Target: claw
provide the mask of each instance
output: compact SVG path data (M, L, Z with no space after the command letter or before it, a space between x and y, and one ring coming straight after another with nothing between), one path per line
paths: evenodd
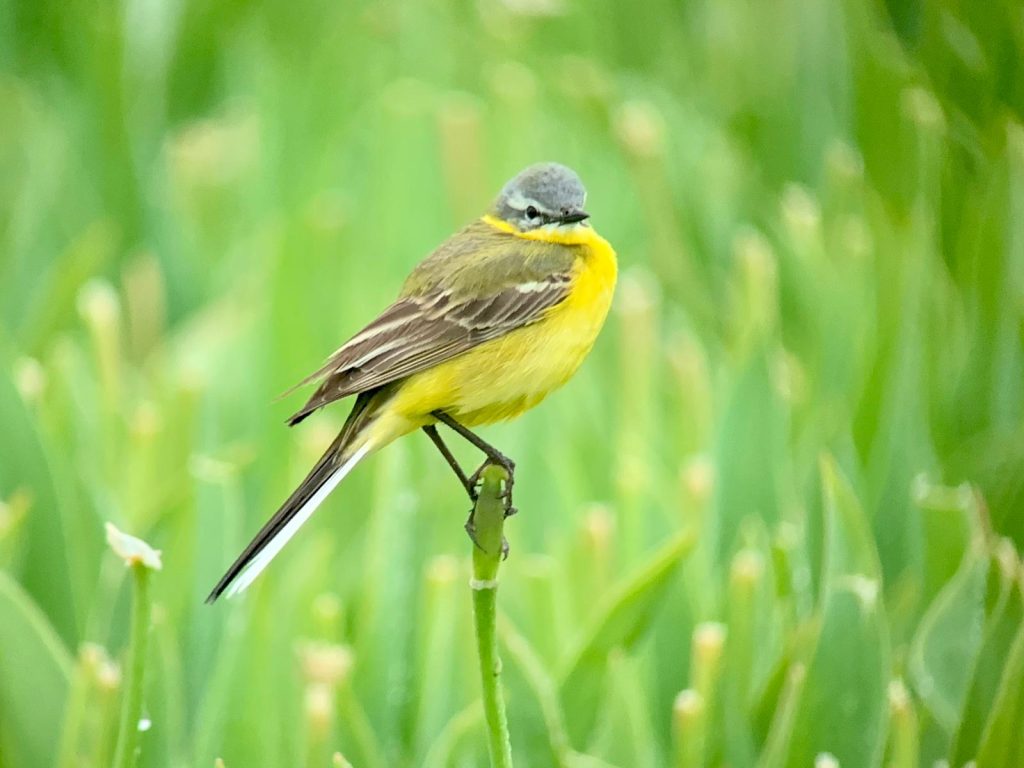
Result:
M495 457L489 457L467 478L466 490L475 506L479 496L479 489L482 482L481 476L485 468L492 465L501 466L509 475L499 496L504 500L504 518L508 519L518 513L518 509L513 505L513 492L515 463L505 456L500 455ZM465 525L465 529L471 540L478 549L485 551L476 538L476 533L472 509ZM507 540L503 536L501 550L502 560L507 559L510 548Z
M464 526L467 533L474 546L482 552L486 552L477 539L475 525L473 519L473 514L471 509L470 515ZM501 546L501 557L503 561L507 559L510 551L510 547L507 540L503 535ZM515 514L514 508L512 514Z
M470 514L464 526L465 529L470 539L476 548L483 552L486 552L477 539L475 525L473 518L473 510L470 510Z
M505 518L511 517L518 511L513 504L514 468L516 464L506 457L502 457L504 461L499 461L496 459L488 459L468 478L475 488L480 482L480 476L486 467L492 465L500 466L505 469L508 474L508 478L505 482L500 496L505 502Z
M475 505L479 497L480 477L479 479L480 470L478 470L467 478L464 484L464 488L471 502Z

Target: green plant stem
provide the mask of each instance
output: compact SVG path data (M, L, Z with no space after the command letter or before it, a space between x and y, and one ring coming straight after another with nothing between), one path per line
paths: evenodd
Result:
M492 768L508 768L512 766L511 747L504 701L500 684L501 662L497 651L496 618L497 576L503 552L503 530L505 507L501 495L503 487L508 480L508 474L504 468L489 464L482 473L482 486L473 513L475 545L473 555L473 578L471 582L473 598L474 620L482 687L483 706L488 736L488 746Z
M58 760L56 764L62 768L74 768L78 761L77 752L78 742L88 708L90 707L89 696L94 671L89 669L90 663L83 652L79 654L69 691L61 735Z
M117 747L113 764L114 768L130 768L135 764L142 704L146 652L151 609L149 590L149 572L146 566L136 561L131 567L134 583L131 636L128 662Z

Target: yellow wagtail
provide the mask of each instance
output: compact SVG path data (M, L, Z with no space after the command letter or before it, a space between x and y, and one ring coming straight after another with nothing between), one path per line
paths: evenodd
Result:
M513 462L468 429L513 417L534 406L572 376L592 346L609 309L617 273L615 251L587 222L584 187L576 173L561 164L543 163L529 167L507 183L489 212L447 240L411 272L396 302L329 357L325 365L300 384L321 380L317 390L289 422L292 426L325 405L353 394L358 396L342 430L297 489L252 540L213 589L207 602L240 592L251 583L352 468L367 455L403 435L422 428L443 455L473 499L479 472L467 477L435 430L437 421L448 426L485 453L488 461L504 466L512 478ZM511 479L505 497L511 515Z

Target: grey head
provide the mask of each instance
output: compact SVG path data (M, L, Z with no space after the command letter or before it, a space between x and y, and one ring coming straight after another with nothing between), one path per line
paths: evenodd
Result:
M573 226L590 217L583 208L586 198L586 191L579 177L572 169L553 161L531 165L507 182L495 202L492 213L501 219L513 225L520 231L526 231L545 226Z

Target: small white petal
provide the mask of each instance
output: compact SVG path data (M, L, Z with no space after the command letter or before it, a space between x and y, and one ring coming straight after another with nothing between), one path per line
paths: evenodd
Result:
M152 570L162 570L161 551L154 549L141 539L122 532L111 523L107 521L106 526L107 542L113 551L130 566L139 563Z

